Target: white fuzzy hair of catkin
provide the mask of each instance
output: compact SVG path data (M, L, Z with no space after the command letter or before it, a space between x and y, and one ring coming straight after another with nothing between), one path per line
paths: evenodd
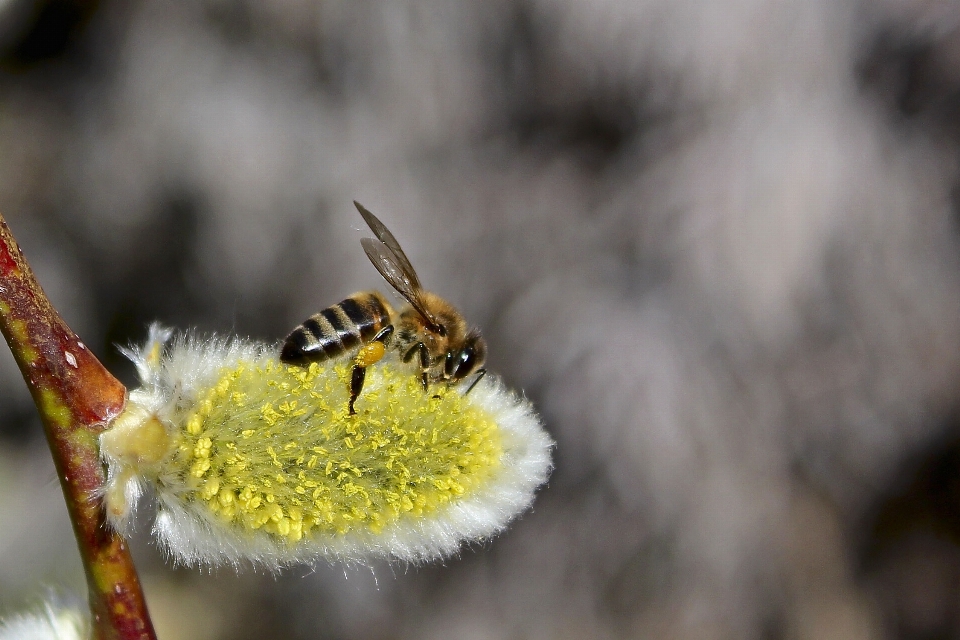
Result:
M15 615L0 622L0 640L86 640L90 637L89 618L86 612L78 608L48 601L34 611Z
M328 535L291 547L261 531L241 532L228 527L202 503L185 501L176 476L169 474L156 478L130 467L129 462L106 456L110 481L124 482L123 505L107 505L113 527L125 534L131 533L132 512L146 487L157 498L158 512L153 530L162 549L177 563L193 566L241 566L247 562L272 571L288 565L325 559L364 564L378 558L418 563L455 554L466 543L481 543L502 532L516 516L530 507L537 489L545 482L552 468L551 453L553 445L531 404L506 388L495 375L486 375L470 393L470 402L491 416L501 435L504 456L494 478L465 497L416 520L398 520L379 532L353 531L346 535ZM185 333L173 336L169 330L153 324L143 347L124 350L136 366L143 386L131 393L127 410L155 416L169 428L180 428L204 391L215 384L222 371L246 363L262 363L274 357L275 347L250 341ZM399 359L390 355L376 367L400 367ZM376 372L367 382L376 385Z

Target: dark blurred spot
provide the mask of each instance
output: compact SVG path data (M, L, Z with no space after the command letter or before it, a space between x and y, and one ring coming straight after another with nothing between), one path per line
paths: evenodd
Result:
M501 86L500 94L513 104L506 104L507 121L495 126L504 126L522 146L532 146L549 153L567 153L572 155L589 170L600 170L618 158L623 150L645 126L647 114L642 113L643 95L634 82L622 85L603 81L603 69L596 69L593 78L574 76L572 71L557 62L558 36L553 25L543 20L535 20L524 2L514 6L515 18L508 23L512 27L504 34L496 34L490 48L495 53L493 68L498 69ZM499 114L503 105L493 111Z
M309 259L304 230L295 226L288 231L285 249L271 267L265 291L233 290L200 262L215 263L222 246L202 231L200 221L211 217L204 197L188 188L173 188L159 202L157 213L141 230L132 245L137 249L122 260L96 258L95 239L80 239L84 255L91 253L94 272L90 280L96 283L97 308L102 315L100 322L105 328L104 362L126 385L135 381L133 366L114 347L142 342L150 323L159 322L177 329L195 328L201 331L233 331L243 334L275 339L291 329L284 320L291 316L290 306L297 298L290 293L314 286L303 266Z
M125 345L143 339L147 324L158 320L168 324L196 323L204 307L201 283L197 282L197 271L194 267L198 232L203 199L191 191L175 189L159 200L157 215L140 230L139 238L133 243L137 251L118 265L110 259L93 259L94 277L90 279L97 284L97 309L103 314L102 323L106 328L105 363L111 370L120 372L122 381L128 384L134 379L132 366L112 346L118 344ZM90 245L84 253L96 257L95 239L77 239L82 246Z
M537 109L534 104L516 114L514 121L516 134L521 145L535 145L573 152L587 167L600 169L617 156L631 136L636 123L629 104L586 104L570 105L562 109Z
M282 61L294 59L298 62L298 67L307 70L305 89L310 85L323 90L326 97L335 99L343 97L349 86L357 83L358 78L370 75L359 72L363 64L357 64L362 52L349 51L343 39L320 28L280 29L269 23L269 19L260 14L265 8L259 3L254 4L247 0L238 0L229 2L209 2L204 5L204 15L208 24L226 46L242 51L245 56L260 55L268 65L272 63L291 68ZM318 4L316 11L321 11L322 7Z
M931 138L947 144L960 144L960 30L931 31L919 34L913 31L903 32L891 28L879 31L860 61L857 70L861 86L865 94L877 100L896 121L909 126L927 129ZM951 193L955 222L960 228L960 176Z
M58 57L64 54L99 4L96 0L47 0L36 4L33 13L5 56L7 62L16 66L28 66L49 59Z
M956 176L949 192L950 204L950 210L952 215L953 227L954 232L960 236L960 176Z
M861 551L861 569L863 578L872 588L888 622L888 628L895 630L898 638L922 640L960 637L960 500L960 439L945 443L909 465L898 481L879 502L867 529L868 534Z
M671 593L671 589L675 588L674 570L678 552L676 548L676 536L651 536L629 557L619 566L604 586L604 602L612 614L628 617L658 601L659 598Z
M209 2L204 4L206 16L211 25L216 27L218 32L225 42L235 45L246 45L252 42L257 32L255 28L253 13L248 1L238 0L233 2Z
M930 55L930 43L909 39L899 38L893 33L886 31L880 33L862 62L859 70L861 81L866 88L871 90L899 113L907 116L916 115L923 103L924 86L928 83L925 61Z
M895 116L910 121L920 121L950 135L954 140L960 140L960 33L948 31L944 34L917 35L913 32L905 33L890 29L881 31L867 48L858 65L857 71L861 86L866 93L876 98Z
M304 266L310 262L310 250L306 238L310 237L300 225L292 224L285 234L284 251L277 257L270 270L268 280L275 284L258 293L253 297L245 298L234 311L231 320L235 326L244 327L245 332L260 336L269 336L266 340L275 340L285 335L293 329L288 320L299 296L311 294L321 285Z
M21 403L6 390L0 388L0 440L4 445L23 446L43 438L43 432L36 408L31 402Z

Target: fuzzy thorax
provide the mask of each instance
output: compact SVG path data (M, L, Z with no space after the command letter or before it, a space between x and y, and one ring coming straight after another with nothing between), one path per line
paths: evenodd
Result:
M128 354L137 365L143 386L131 393L126 410L101 438L103 456L110 470L106 499L109 521L122 532L128 528L129 514L146 485L157 495L160 511L155 529L163 545L181 562L192 564L239 563L246 560L272 567L324 557L354 560L385 556L415 561L455 552L464 541L483 539L499 531L532 501L534 492L549 474L551 444L529 404L504 389L496 379L484 380L467 396L457 387L433 384L425 394L415 371L391 356L371 367L354 416L348 410L351 357L302 367L279 363L274 348L240 341L180 337L168 344L169 333L154 327L145 346Z

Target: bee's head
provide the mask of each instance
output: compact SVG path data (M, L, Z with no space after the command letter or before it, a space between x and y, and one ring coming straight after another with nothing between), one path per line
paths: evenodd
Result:
M461 347L456 350L452 350L447 353L445 363L445 376L452 381L459 381L482 367L485 361L487 347L485 342L477 330L473 330L465 337Z

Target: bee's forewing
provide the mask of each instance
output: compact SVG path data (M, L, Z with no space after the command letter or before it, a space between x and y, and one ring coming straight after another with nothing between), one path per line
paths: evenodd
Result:
M356 207L376 237L394 256L396 265L410 283L415 290L422 288L415 270L394 236L378 218L358 202L354 201Z
M420 295L421 289L418 283L411 280L408 273L398 261L398 257L381 242L370 238L362 238L361 243L368 257L378 271L391 286L401 295L431 324L436 325L437 321L422 302Z

